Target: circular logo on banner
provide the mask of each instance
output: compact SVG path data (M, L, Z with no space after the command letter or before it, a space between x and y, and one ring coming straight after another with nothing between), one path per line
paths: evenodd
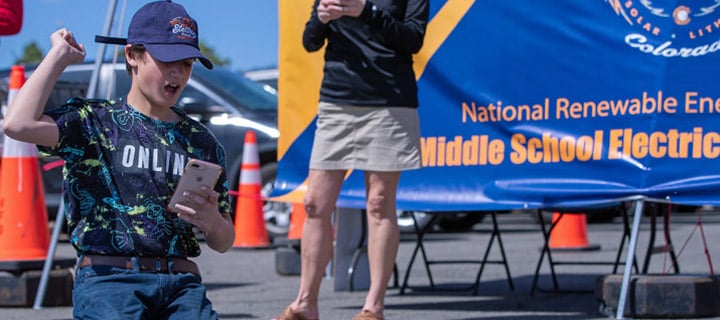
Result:
M631 26L633 31L624 35L624 40L627 45L648 54L669 58L689 58L703 56L720 51L720 0L694 0L690 1L648 0L605 0L616 14L624 19Z

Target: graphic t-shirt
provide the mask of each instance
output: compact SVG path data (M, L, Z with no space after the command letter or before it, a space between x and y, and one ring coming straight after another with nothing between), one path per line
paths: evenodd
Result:
M166 208L188 159L195 158L220 164L225 168L225 151L210 131L200 123L190 118L181 110L173 108L184 120L177 122L163 122L149 118L125 103L102 100L87 100L74 98L65 105L46 113L55 120L59 128L60 138L57 146L39 148L44 155L60 156L65 162L63 173L64 203L71 242L79 254L163 257L167 256L194 257L200 255L200 249L191 224L184 222ZM230 213L227 181L224 170L214 190L220 193L219 204L221 213Z

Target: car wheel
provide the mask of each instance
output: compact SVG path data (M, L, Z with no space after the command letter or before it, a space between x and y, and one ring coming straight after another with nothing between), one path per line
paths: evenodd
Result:
M541 209L540 214L539 216L537 210L533 210L529 212L529 213L533 221L538 224L543 223L546 225L550 225L552 223L552 219L553 213L552 211L542 210Z
M585 210L579 209L576 211L580 212L584 212L586 215L586 223L608 223L613 221L613 219L622 215L622 208L618 207L610 207L605 209L597 209L593 208ZM542 221L543 221L545 225L551 225L555 211L541 210ZM535 210L530 212L533 221L539 224L540 222L540 218Z
M439 220L437 224L445 231L454 232L459 232L472 230L473 226L483 220L485 213L475 212L463 212L461 213L445 214L441 215Z
M272 239L280 237L287 237L290 221L290 214L292 210L292 204L287 202L265 201L263 204L264 220L269 237ZM277 172L277 163L269 163L261 167L262 186L261 193L263 197L267 197L272 193Z
M412 216L414 215L418 225L418 228L421 229L425 228L430 223L432 219L432 215L425 212L419 211L407 211L397 210L398 225L401 233L414 233L415 229Z

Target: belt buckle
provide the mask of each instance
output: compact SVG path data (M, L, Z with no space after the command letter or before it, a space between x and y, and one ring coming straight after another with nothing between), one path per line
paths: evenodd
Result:
M156 257L155 260L155 271L158 272L162 272L162 266L160 257Z

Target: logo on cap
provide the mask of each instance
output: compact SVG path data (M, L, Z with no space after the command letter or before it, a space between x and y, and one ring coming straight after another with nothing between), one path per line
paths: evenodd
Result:
M194 41L197 37L197 27L194 21L187 17L177 17L170 20L170 25L172 25L172 33L176 35L178 39L183 40L190 40Z

